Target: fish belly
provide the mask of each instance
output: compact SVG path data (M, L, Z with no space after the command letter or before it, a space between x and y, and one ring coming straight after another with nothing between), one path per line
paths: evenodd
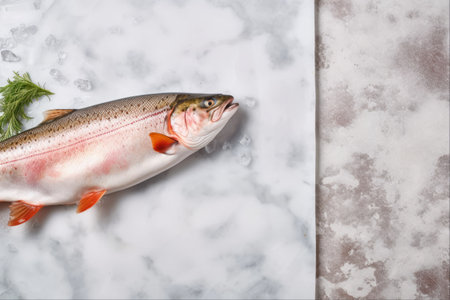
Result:
M44 205L69 204L79 201L86 192L106 189L107 194L130 187L156 175L171 167L184 159L194 152L181 145L177 144L173 155L162 154L153 150L152 143L149 137L149 128L136 128L130 127L125 130L118 130L91 140L12 163L0 167L0 200L5 201L23 200L31 204Z

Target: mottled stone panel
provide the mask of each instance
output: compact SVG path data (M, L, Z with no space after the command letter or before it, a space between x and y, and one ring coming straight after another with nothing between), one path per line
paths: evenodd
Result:
M448 1L409 1L401 2L379 1L331 0L316 2L316 62L318 103L317 107L318 169L316 208L317 220L317 297L323 299L415 299L449 299L449 32Z

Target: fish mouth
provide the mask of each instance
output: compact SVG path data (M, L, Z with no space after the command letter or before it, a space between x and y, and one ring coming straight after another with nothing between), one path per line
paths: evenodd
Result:
M236 109L240 105L237 103L233 103L234 97L230 96L230 98L223 103L214 110L211 115L211 120L212 122L216 122L221 119L222 116L224 112L228 112Z
M238 107L239 105L239 103L233 103L234 97L232 97L224 103L226 104L225 106L225 110L231 110Z

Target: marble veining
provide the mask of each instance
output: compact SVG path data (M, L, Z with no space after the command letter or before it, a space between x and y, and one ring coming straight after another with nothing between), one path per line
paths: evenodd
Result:
M373 1L333 0L317 2L317 14L318 128L318 137L317 242L317 297L324 299L449 299L449 31L449 1Z
M314 203L315 169L314 121L315 117L314 70L314 9L312 1L93 1L9 0L0 2L0 83L4 84L13 71L26 72L56 94L50 100L44 99L32 104L27 111L34 118L26 124L27 129L41 122L43 110L59 108L78 108L132 95L165 92L231 93L241 105L240 111L213 143L174 168L131 189L109 195L93 208L77 216L73 205L43 208L28 224L8 229L8 205L0 202L0 298L279 298L313 298L315 285L315 207Z

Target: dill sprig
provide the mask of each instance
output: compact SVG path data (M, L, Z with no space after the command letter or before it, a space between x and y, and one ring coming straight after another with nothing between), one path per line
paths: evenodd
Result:
M53 95L53 93L45 89L38 84L32 82L29 73L24 73L21 77L18 72L14 72L13 80L7 79L7 85L0 87L0 94L2 94L2 98L0 100L0 113L4 113L0 117L0 141L8 138L18 133L22 130L22 120L31 119L31 117L27 116L25 112L25 107L32 103L32 101L43 96Z

